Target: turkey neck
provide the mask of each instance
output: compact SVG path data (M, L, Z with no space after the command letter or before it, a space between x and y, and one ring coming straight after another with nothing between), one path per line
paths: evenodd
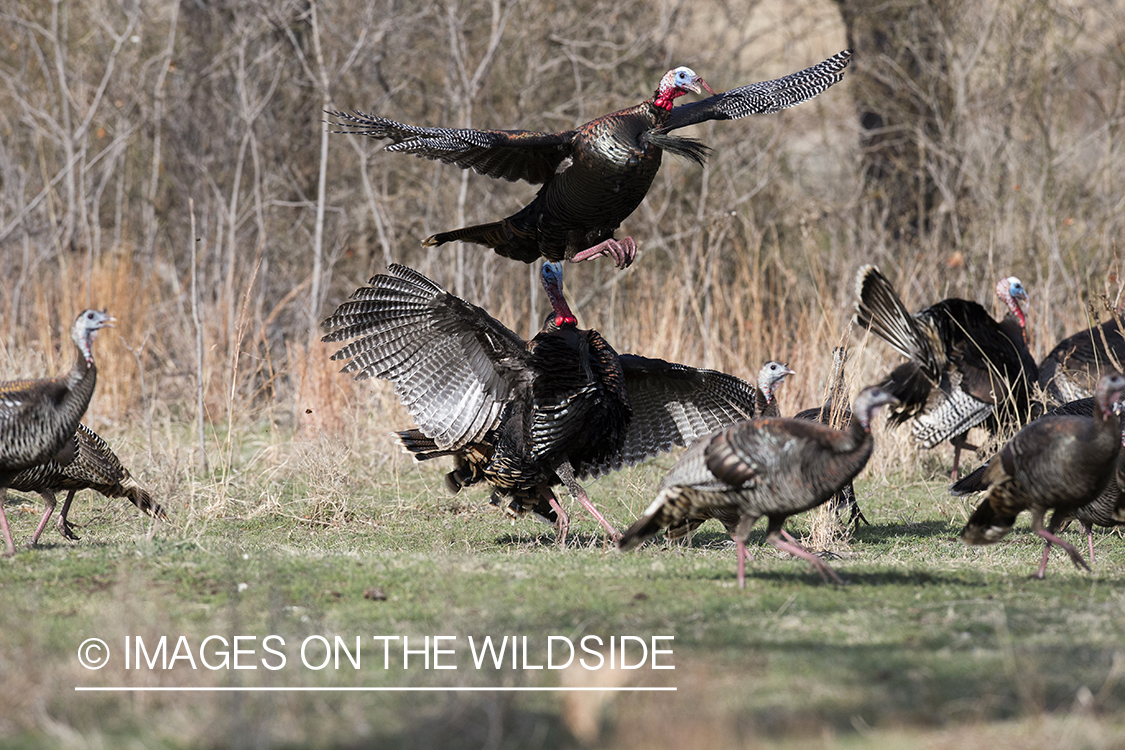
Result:
M848 454L855 457L861 461L861 466L865 464L873 449L873 438L869 428L864 425L865 419L857 418L855 414L848 426L840 431L842 434L841 438L835 441L835 452L841 454Z
M86 410L95 388L97 376L97 370L92 353L93 335L91 331L83 337L73 337L78 357L63 382L65 389L63 398L55 412L59 425L69 425L68 433L74 431Z

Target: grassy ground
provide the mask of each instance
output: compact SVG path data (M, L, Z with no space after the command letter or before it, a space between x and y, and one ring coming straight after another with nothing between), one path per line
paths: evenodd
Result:
M578 516L568 548L556 549L550 528L529 519L511 524L476 491L451 499L441 489L438 467L413 467L396 457L383 466L384 482L340 485L335 503L267 498L266 472L238 487L225 513L206 514L171 504L174 520L156 530L128 504L84 498L73 509L83 540L72 544L48 530L43 548L0 563L0 672L0 736L7 747L365 746L376 744L461 747L708 746L884 747L913 746L1119 747L1125 720L1125 592L1125 547L1117 535L1099 534L1093 574L1081 573L1057 555L1044 582L1028 581L1042 547L1025 526L995 548L969 549L954 539L967 507L944 494L944 485L895 477L860 483L859 492L871 525L834 544L834 565L851 585L827 587L804 565L761 546L762 529L752 540L747 590L734 588L734 551L718 530L705 527L688 550L656 543L625 555L605 546L595 525ZM543 664L548 635L580 637L672 635L672 670L474 668L467 637L528 636L528 665ZM257 636L241 664L259 664L268 633L285 639L286 667L276 670L192 669L185 659L170 669L123 669L124 637L141 637L150 645L166 634L170 654L182 634L195 659L206 636ZM75 693L74 686L677 686L676 693ZM670 459L594 484L591 495L619 525L635 517ZM425 635L454 635L442 660L457 670L424 670L421 654L403 671L401 646L392 642L389 671L373 635L409 636L413 650ZM300 663L300 643L311 635L361 642L361 665L311 670ZM75 658L79 643L100 636L112 651L110 665L99 671L84 670ZM42 506L8 501L16 539L27 540ZM809 517L789 524L794 533L809 533ZM314 642L307 659L318 664L325 652ZM212 665L220 661L215 641L206 650ZM316 496L317 488L297 488L294 495Z

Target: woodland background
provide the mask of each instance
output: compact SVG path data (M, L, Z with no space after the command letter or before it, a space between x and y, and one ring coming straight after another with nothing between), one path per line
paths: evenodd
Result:
M819 400L832 346L848 334L854 270L868 261L885 268L913 308L952 294L994 305L991 288L999 275L1019 275L1031 293L1031 347L1039 356L1117 293L1116 241L1123 223L1121 126L1125 103L1121 4L1001 0L982 3L748 2L376 2L17 2L0 11L0 251L10 281L0 289L0 368L9 376L61 371L72 357L65 332L79 308L107 307L120 322L98 345L101 380L89 419L95 424L143 424L148 432L199 421L207 434L238 424L267 424L289 434L302 425L339 432L345 411L368 412L370 399L333 374L315 325L353 290L392 261L420 269L526 335L547 303L536 294L535 270L470 245L424 250L419 241L432 232L505 215L531 198L534 187L500 182L431 162L382 152L378 142L326 133L323 110L356 108L413 123L560 130L648 97L664 69L689 64L719 90L801 69L849 45L857 51L844 81L812 102L777 115L693 127L715 151L706 169L669 158L643 206L622 226L642 247L638 262L624 274L596 261L569 269L568 287L581 323L600 329L617 348L751 376L765 359L785 360L802 374L786 387L790 404ZM894 361L880 343L874 362Z
M644 204L620 228L640 243L638 260L622 273L603 260L567 267L567 293L581 325L599 329L617 349L753 377L764 360L782 359L797 371L780 393L783 414L821 402L834 345L853 345L847 378L853 390L882 375L899 357L850 328L856 268L877 262L913 310L950 295L976 300L999 313L992 289L999 276L1018 275L1031 295L1028 335L1036 357L1119 306L1125 163L1125 2L842 0L491 0L418 3L405 0L8 0L0 5L0 263L0 379L62 373L73 359L68 329L79 309L105 306L118 320L95 344L100 382L86 418L172 516L156 529L130 506L84 493L72 516L84 524L81 543L62 542L50 528L41 547L0 566L0 736L29 747L365 746L369 743L498 747L655 746L665 743L744 747L766 737L788 746L906 746L1119 747L1125 708L1121 538L1100 534L1095 574L1074 573L1058 558L1046 583L1023 580L1042 544L1023 530L993 548L968 549L954 538L970 506L946 494L950 448L916 454L907 430L877 430L877 450L858 488L872 526L830 539L849 588L818 587L803 567L756 547L748 591L732 589L733 557L716 531L685 552L653 545L625 556L603 549L601 535L579 528L565 551L531 521L510 526L476 491L449 498L438 466L411 466L387 434L410 423L386 383L351 382L319 340L318 321L391 261L416 267L526 336L546 312L535 270L474 246L423 249L430 233L499 217L527 203L535 189L392 153L373 141L326 132L324 109L357 109L413 124L563 130L647 98L666 69L688 64L719 91L803 69L849 46L856 52L843 82L791 111L682 130L715 148L706 168L668 158ZM676 632L678 695L603 703L502 695L461 698L181 695L76 699L73 685L134 676L79 670L73 648L85 634L229 633L274 627L296 639L311 632ZM672 456L595 483L590 495L616 524L627 523L646 505ZM8 497L18 542L30 533L42 504ZM135 677L182 686L182 675Z

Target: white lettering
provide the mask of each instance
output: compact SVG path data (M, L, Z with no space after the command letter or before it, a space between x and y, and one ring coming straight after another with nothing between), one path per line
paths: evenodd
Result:
M573 644L568 637L560 636L555 636L553 635L548 637L547 659L548 663L548 669L564 669L570 666L574 659L575 653ZM552 647L555 640L564 641L569 651L569 656L565 664L557 665L553 664L553 654Z
M302 662L306 668L317 671L325 668L331 660L332 656L332 651L327 639L319 635L313 635L305 638L301 646L301 658ZM323 662L317 666L315 666L309 663L306 656L306 651L308 644L313 641L318 641L324 646L325 653Z
M264 657L261 661L262 665L268 669L275 671L283 668L286 663L286 657L283 652L270 648L269 644L271 640L275 640L279 641L279 645L284 646L284 639L277 635L268 635L263 640L263 650L280 657L280 663L275 666L268 663Z
M213 635L205 639L201 645L200 652L200 659L204 666L212 670L226 669L229 668L230 658L229 652L225 650L215 652L215 656L220 656L224 659L220 664L216 665L209 663L206 657L205 648L210 641L215 640L221 642L224 649L230 646L223 636Z

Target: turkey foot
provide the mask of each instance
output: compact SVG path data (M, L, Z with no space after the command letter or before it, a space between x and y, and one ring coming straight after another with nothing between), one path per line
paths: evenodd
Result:
M955 437L949 440L954 447L954 455L953 466L951 474L951 482L956 483L959 477L959 469L960 455L962 450L971 451L977 451L979 448L967 441L967 432Z
M556 513L557 544L561 548L565 547L566 539L569 526L569 520L568 515L554 495L548 488L545 493L550 506Z
M1054 544L1060 547L1066 551L1070 557L1076 568L1084 569L1090 572L1090 569L1078 550L1072 545L1049 531L1044 529L1039 529L1034 532L1047 542L1040 565L1036 573L1033 577L1041 580L1045 578L1045 571L1051 545Z
M76 491L70 491L58 517L56 523L59 532L64 538L77 542L80 538L74 531L76 524L74 524L67 519L67 515L72 501Z
M738 560L737 575L737 580L738 588L745 589L745 565L747 554L745 542L740 539L736 539L736 551Z
M607 521L588 498L584 490L575 479L572 467L568 461L564 460L556 468L555 472L567 487L573 496L599 523L606 531L612 541L616 542L620 539L621 535L612 524Z
M12 558L15 554L15 548L6 516L3 508L3 504L6 497L6 487L0 490L0 531L4 535L5 549L4 556Z
M623 269L629 266L635 258L637 247L632 237L626 237L620 241L610 238L599 244L575 254L570 260L575 263L582 262L600 256L612 258L617 268Z
M32 548L37 545L39 537L46 526L55 508L55 504L52 498L51 502L47 503L46 508L36 529L27 545L28 548Z
M770 534L767 538L768 542L780 550L809 561L813 567L821 576L825 583L834 582L840 585L845 585L844 580L840 578L835 571L818 557L797 544L788 542L782 539L780 534Z

